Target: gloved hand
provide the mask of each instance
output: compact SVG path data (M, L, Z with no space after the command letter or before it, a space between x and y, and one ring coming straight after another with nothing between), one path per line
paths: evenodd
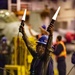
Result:
M49 25L49 28L48 26L47 30L50 34L51 36L53 34L54 26L53 25Z
M21 25L19 28L19 33L20 31L23 35L24 31L24 26Z

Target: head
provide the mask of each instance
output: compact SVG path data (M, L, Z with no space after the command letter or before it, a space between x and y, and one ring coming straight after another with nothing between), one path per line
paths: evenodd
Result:
M42 56L40 55L44 54L46 45L47 44L48 36L46 35L42 35L44 36L41 36L37 42L36 50L39 55Z
M48 5L46 3L45 8L46 9L48 9Z
M50 13L46 11L42 11L40 14L41 18L43 21L48 17L49 18L50 17Z
M3 36L1 40L2 44L6 44L7 43L7 39L4 35L4 38Z
M58 42L62 40L62 36L58 35L56 39L56 42Z

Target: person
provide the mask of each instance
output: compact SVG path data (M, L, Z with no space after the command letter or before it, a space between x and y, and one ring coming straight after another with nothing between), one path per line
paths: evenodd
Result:
M43 25L39 27L40 31L40 32L37 36L36 38L38 39L43 35L49 35L49 33L48 33L46 25Z
M35 36L37 36L39 33L33 29L31 23L30 22L30 18L31 12L27 10L26 13L25 21L24 24L24 28L26 33L28 37ZM21 22L22 18L22 17L24 13L24 11L18 11L16 12L15 13L17 17L18 17Z
M30 23L30 12L28 10L26 13L25 21L24 25L25 23L24 27L24 31L25 31L27 36L30 37L32 36L35 37L40 33L37 32L33 29L31 24Z
M75 52L73 52L71 59L71 63L75 65Z
M23 35L23 39L28 49L33 57L33 59L31 65L30 71L30 75L54 75L53 66L53 62L52 58L50 54L52 50L51 51L51 47L53 32L53 26L48 27L48 30L50 34L49 36L47 35L42 35L37 42L36 49L37 50L34 50L32 49L29 41L28 40L26 35L24 31L24 27L22 26L20 26L19 30L22 34Z
M57 67L59 75L66 75L66 61L65 63L66 55L66 49L65 45L62 40L62 36L58 35L56 39L56 42L57 44L53 53L56 55L57 65Z
M7 43L7 39L5 35L1 38L0 43L0 75L3 75L4 71L4 68L6 64L10 64L10 55L9 57L10 53L10 47Z
M43 25L40 27L41 35L49 35L49 31L48 33L46 25Z
M46 9L44 10L40 13L40 17L42 22L41 23L42 25L46 25L47 28L50 22L50 14L49 10Z

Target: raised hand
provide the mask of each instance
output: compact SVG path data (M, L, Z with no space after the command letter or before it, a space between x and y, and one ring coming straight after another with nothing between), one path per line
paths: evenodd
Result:
M47 30L51 35L53 33L54 27L53 25L49 25L49 28L48 26Z
M24 26L21 25L19 28L19 33L20 31L23 35L24 31Z

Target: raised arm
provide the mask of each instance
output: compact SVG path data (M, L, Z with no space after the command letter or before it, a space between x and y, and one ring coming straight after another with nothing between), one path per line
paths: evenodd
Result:
M32 48L30 43L28 39L26 38L28 38L25 33L24 31L24 27L22 26L20 26L19 30L22 34L24 36L22 36L25 43L28 49L33 57L36 56L36 53L34 49Z
M47 30L49 33L48 42L47 40L46 50L45 50L48 55L52 50L52 44L53 34L53 30L54 28L52 24L51 26L49 26Z
M49 27L48 25L47 31L49 32L49 36L48 41L46 46L46 50L47 49L45 53L47 54L52 51L51 45L52 45L53 32L54 28L54 22L55 22L60 9L60 8L59 6L56 12L52 18L52 22L51 20Z

